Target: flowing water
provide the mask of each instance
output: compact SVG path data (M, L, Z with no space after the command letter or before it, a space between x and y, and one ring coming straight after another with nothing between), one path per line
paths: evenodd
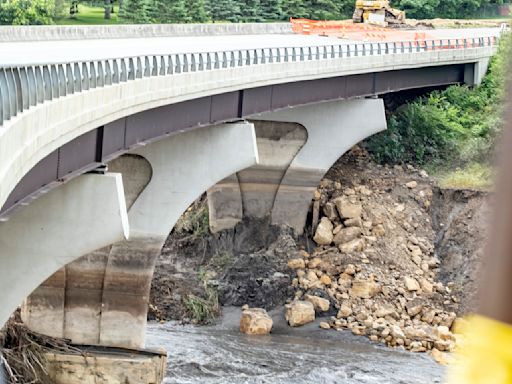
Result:
M373 344L363 337L356 337L347 331L340 332L319 330L318 322L294 330L285 324L279 311L272 313L274 321L273 333L268 336L252 337L240 334L238 327L240 312L236 309L225 309L222 324L205 327L183 326L174 323L160 324L152 324L148 326L147 343L148 347L164 347L169 353L166 383L186 384L190 383L213 384L257 384L261 383L298 384L306 383L345 384L363 383L368 384L419 384L442 383L444 369L425 354L415 354L387 348Z

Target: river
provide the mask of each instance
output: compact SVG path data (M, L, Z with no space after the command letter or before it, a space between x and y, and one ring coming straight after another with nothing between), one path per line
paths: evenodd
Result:
M284 324L283 315L280 311L271 312L275 324L272 334L268 336L253 337L240 334L238 327L240 311L234 308L225 308L222 322L214 326L198 327L189 325L185 326L174 323L159 324L153 323L148 325L147 340L147 347L164 347L169 353L166 383L181 384L197 383L206 384L261 384L265 383L288 384L316 383L335 384L421 384L442 383L444 369L425 354L414 354L373 344L365 338L353 336L349 331L326 331L318 328L318 322L299 328L293 329Z

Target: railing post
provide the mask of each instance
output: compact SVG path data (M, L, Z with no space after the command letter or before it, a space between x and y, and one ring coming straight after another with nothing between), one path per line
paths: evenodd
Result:
M103 67L103 63L102 61L98 61L98 87L104 87L105 85L105 71ZM117 60L115 59L111 61L114 68L114 72L112 76L112 82L116 84L119 83L119 69L117 66ZM105 66L108 66L110 70L110 64L108 60L105 60Z
M165 76L166 72L166 67L165 58L164 56L160 56L159 74L159 76Z
M228 62L226 61L228 61L226 52L224 51L222 54L222 68L227 68L228 66Z
M34 70L32 66L28 67L27 68L28 90L29 92L29 102L30 106L35 106L37 103L37 89L35 77ZM66 86L66 84L63 85Z
M66 82L66 78L63 65L59 63L58 68L59 88L59 95L61 96L65 96L67 95ZM28 79L28 72L27 74L27 88L29 91L29 99L30 99L30 85ZM30 100L29 100L29 104L30 104Z
M97 86L102 87L105 85L105 73L102 61L98 61L98 65L97 70L98 75ZM123 67L122 65L121 68L120 81L123 77ZM127 76L126 69L126 65L124 65L124 76ZM124 61L124 60L121 61L121 62L123 66ZM126 81L126 80L127 79L123 80Z
M175 68L174 73L181 73L182 71L182 67L179 54L176 54L175 57Z
M189 65L188 54L184 53L186 54L183 54L183 72L189 72Z
M145 56L144 58L144 62L143 77L150 77L151 75L152 70L151 69L150 61L148 56Z
M166 71L168 75L174 74L175 68L174 62L172 56L173 55L168 55L167 67L167 71Z
M112 85L112 72L109 60L105 60L105 85Z
M89 62L89 82L90 88L96 88L97 84L97 78L96 74L95 63L93 62ZM53 74L52 76L52 81L53 79Z

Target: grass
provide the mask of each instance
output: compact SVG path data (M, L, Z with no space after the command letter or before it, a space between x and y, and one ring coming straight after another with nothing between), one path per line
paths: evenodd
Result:
M460 168L453 171L442 173L434 177L438 179L440 187L448 188L471 189L477 189L488 190L492 188L494 180L494 171L490 166L476 163L472 163L464 168Z
M217 291L208 285L208 274L202 267L198 273L198 278L202 282L205 294L204 298L190 293L183 302L188 311L191 318L198 324L210 324L217 318L220 313L220 308Z
M72 18L68 16L56 19L55 22L58 25L91 25L114 24L121 24L121 22L118 18L117 11L118 13L118 7L114 8L115 12L111 14L111 20L104 20L104 7L95 7L79 4L78 8L79 12Z

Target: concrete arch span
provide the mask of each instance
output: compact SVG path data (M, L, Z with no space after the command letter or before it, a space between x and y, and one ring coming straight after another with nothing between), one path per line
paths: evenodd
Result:
M151 177L137 177L140 191L127 213L121 174L86 174L43 196L15 214L9 221L0 223L0 261L2 265L0 284L3 292L13 285L17 287L1 310L0 323L4 322L17 305L39 284L63 266L93 251L108 253L108 262L103 279L100 302L88 295L94 267L76 268L67 277L65 272L55 274L45 287L33 296L34 302L25 307L24 317L31 328L50 335L70 337L73 341L114 346L137 347L143 345L148 295L154 262L166 237L183 211L207 189L228 175L256 164L258 159L253 125L244 122L214 126L182 133L134 150L131 154L143 157L151 166ZM98 178L114 179L120 192L118 207L109 200L111 192L98 190L94 182ZM121 240L124 234L111 211L117 212L130 222L130 240ZM33 245L32 239L42 226L57 235L53 239L48 232L46 242ZM137 172L132 159L128 158L130 164L116 167L125 174ZM136 183L131 183L127 190L132 199L138 193L130 191ZM107 223L100 222L105 216L112 220ZM83 184L90 180L91 188L85 188ZM23 276L30 278L27 284L23 283ZM66 301L70 311L66 317ZM72 306L77 300L83 304ZM83 211L75 211L78 205ZM149 179L143 190L141 186ZM112 244L111 248L99 250ZM66 298L66 287L70 289Z

